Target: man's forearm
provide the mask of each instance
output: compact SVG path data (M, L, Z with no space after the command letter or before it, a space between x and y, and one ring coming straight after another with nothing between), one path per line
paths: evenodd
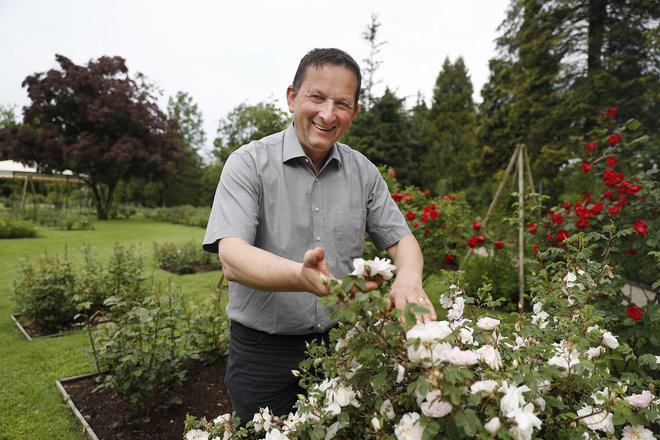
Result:
M396 268L397 277L403 277L412 281L419 281L421 286L424 260L423 262L423 255L417 241L412 234L401 239L396 245L387 249L388 253L392 259Z
M301 269L302 263L295 262L255 247L241 239L230 237L221 240L219 244L219 256L226 278L252 288L265 291L302 291L297 275Z

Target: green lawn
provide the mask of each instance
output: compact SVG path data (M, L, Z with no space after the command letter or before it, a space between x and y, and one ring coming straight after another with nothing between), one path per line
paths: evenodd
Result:
M154 267L152 255L153 242L169 242L182 243L193 239L201 242L204 231L200 228L160 223L143 219L96 221L94 231L61 231L41 227L39 237L31 239L0 239L0 439L56 439L61 440L86 438L56 389L54 382L58 379L93 372L92 360L86 354L89 344L84 333L78 330L59 337L27 341L17 329L9 315L16 311L12 296L12 281L16 276L20 258L25 257L34 259L45 252L58 254L66 251L73 261L80 257L80 248L83 243L91 245L102 262L106 263L116 242L126 245L135 245L141 247L149 275L153 272L156 279L164 281L170 279L181 286L185 295L191 298L200 299L212 294L219 277L218 272L194 275L176 276Z

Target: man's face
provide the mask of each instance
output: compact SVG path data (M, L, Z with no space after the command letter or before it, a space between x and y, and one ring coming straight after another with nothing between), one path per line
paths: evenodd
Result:
M326 65L319 67L309 66L299 90L295 91L291 85L287 90L287 99L290 111L294 116L295 129L298 139L306 154L313 158L323 153L327 153L332 146L348 129L358 110L358 104L354 100L357 84L357 78L351 70L341 66Z

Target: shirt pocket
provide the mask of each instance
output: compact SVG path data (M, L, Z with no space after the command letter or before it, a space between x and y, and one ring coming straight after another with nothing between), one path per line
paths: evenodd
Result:
M357 258L361 257L364 249L364 240L366 224L366 209L337 209L336 212L335 232L337 241L336 246L338 252L341 256L351 258Z

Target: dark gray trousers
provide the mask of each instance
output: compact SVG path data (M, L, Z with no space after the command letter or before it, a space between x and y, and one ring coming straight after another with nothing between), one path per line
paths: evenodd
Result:
M304 391L299 385L299 379L292 375L292 371L297 369L300 362L305 358L306 343L315 340L329 342L328 333L303 335L274 335L249 328L237 322L231 322L230 351L227 364L225 384L230 394L233 409L244 424L251 420L260 407L268 407L271 414L278 416L289 414L297 399L297 395Z

